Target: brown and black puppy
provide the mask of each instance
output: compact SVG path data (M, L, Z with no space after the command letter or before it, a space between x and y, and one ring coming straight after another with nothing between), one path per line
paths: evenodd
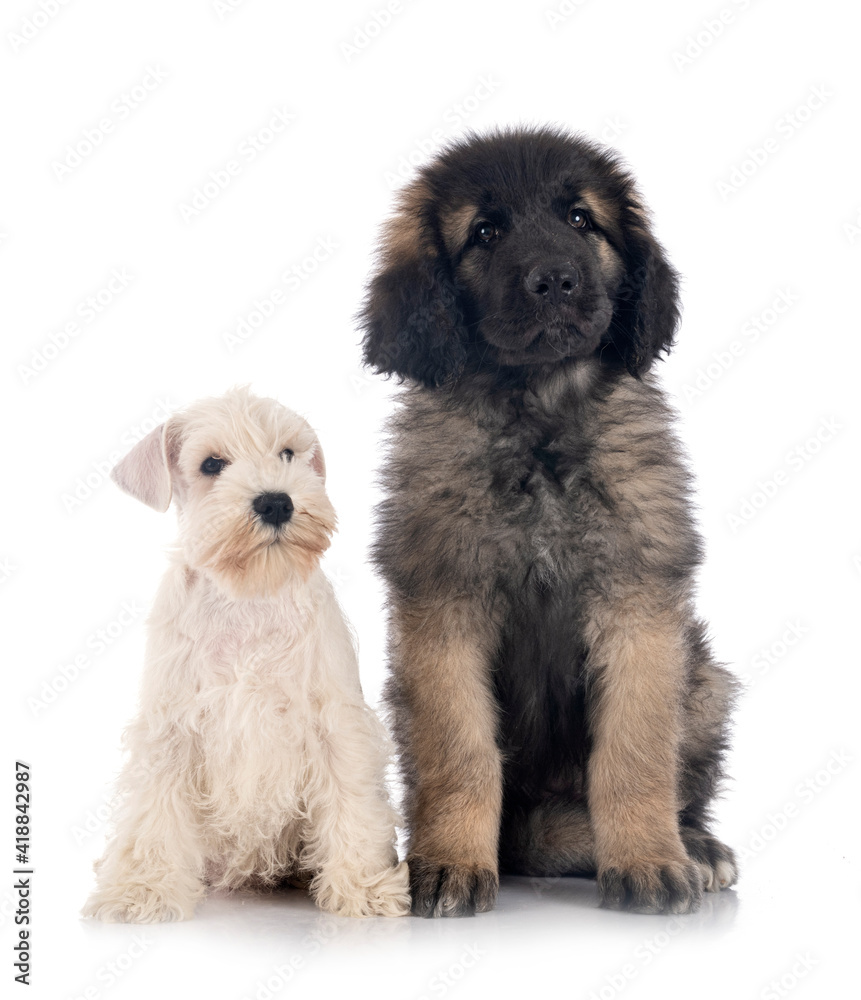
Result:
M717 790L735 684L713 660L693 605L693 576L702 549L690 513L690 481L669 408L650 367L671 346L678 319L677 278L654 237L631 178L612 154L563 131L513 130L465 140L448 148L402 193L398 212L388 225L362 317L366 362L408 383L393 422L374 557L390 593L391 671L388 694L406 785L413 912L426 916L462 914L493 907L499 873L596 875L603 905L647 912L689 912L699 905L703 889L718 891L737 878L733 854L707 831L709 803Z

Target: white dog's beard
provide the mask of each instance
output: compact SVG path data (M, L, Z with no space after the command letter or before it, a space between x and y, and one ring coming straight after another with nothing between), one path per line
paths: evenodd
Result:
M277 528L260 521L250 509L247 501L229 512L220 506L211 510L212 517L205 530L194 540L189 539L184 547L192 565L210 576L222 587L234 596L247 597L270 594L284 586L291 579L305 581L330 543L330 537L335 529L335 513L322 489L318 497L301 498L294 496L294 511L289 521ZM205 511L201 509L196 514L197 525Z

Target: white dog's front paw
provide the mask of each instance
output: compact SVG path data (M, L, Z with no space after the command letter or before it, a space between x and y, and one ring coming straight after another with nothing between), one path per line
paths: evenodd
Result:
M81 912L86 917L92 917L107 922L149 923L187 920L192 918L197 897L182 897L168 887L156 885L135 884L105 888L93 894Z
M314 891L317 904L326 911L336 915L353 917L376 916L396 917L408 915L410 908L409 879L406 863L401 863L374 876L364 877L339 873L321 877Z

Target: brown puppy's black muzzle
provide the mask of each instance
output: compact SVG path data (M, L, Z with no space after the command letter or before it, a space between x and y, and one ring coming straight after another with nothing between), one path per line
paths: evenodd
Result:
M580 275L577 268L567 262L563 264L541 264L534 267L526 274L525 283L527 291L543 303L550 306L569 305L580 283Z

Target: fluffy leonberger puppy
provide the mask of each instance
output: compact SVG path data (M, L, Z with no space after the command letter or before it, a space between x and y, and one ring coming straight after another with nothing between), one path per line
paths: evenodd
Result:
M679 317L677 276L656 239L631 177L615 155L574 135L547 128L510 130L463 140L444 150L401 194L397 213L388 223L362 315L366 363L406 383L393 420L374 557L389 589L391 676L386 690L405 780L413 912L425 916L451 916L489 910L497 894L499 873L596 876L603 906L649 912L692 912L706 890L718 891L736 881L735 857L707 829L710 802L718 788L735 681L712 657L692 600L701 544L691 516L691 484L669 406L652 370L654 361L671 347Z

